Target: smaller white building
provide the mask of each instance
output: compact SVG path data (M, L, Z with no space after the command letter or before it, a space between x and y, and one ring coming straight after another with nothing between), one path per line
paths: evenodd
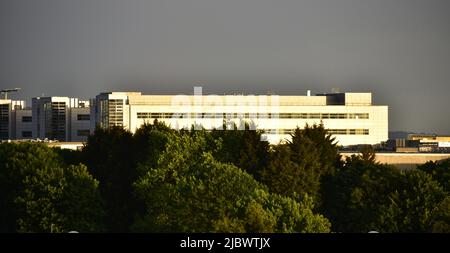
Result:
M89 101L79 100L78 98L60 97L38 97L32 99L33 137L35 139L42 139L55 140L68 142L81 141L85 141L90 133L90 116Z
M30 108L26 108L26 104L25 101L19 100L0 99L0 139L3 140L26 139L32 139L32 113Z

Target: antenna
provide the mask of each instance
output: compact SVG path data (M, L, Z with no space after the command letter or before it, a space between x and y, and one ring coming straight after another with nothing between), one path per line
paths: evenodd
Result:
M21 90L21 88L13 88L9 89L6 89L0 90L0 93L4 94L4 98L5 100L8 99L8 93L15 92L19 92L17 91Z

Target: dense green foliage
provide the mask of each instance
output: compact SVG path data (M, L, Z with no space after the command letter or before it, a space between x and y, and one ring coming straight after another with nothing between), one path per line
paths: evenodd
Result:
M185 134L171 138L165 151L155 167L146 167L147 173L135 184L137 193L146 204L147 211L144 216L138 219L134 227L137 231L168 232L172 231L189 232L328 232L330 226L327 220L321 216L313 214L311 210L312 203L299 203L286 197L269 194L264 186L259 183L248 174L233 165L222 163L214 159L211 152L206 151L206 140L200 133L192 135Z
M86 232L95 231L102 231L101 217L103 212L102 205L98 189L98 182L88 172L84 165L76 165L66 166L52 149L40 144L12 144L6 143L0 145L0 165L1 217L1 231L6 232L61 232L73 230Z
M137 175L133 144L133 137L131 133L119 127L115 127L110 129L97 129L95 135L89 136L87 143L82 153L83 161L88 167L91 173L100 183L99 188L105 204L105 214L106 212L105 222L109 231L118 232L126 232L133 219L133 215L137 207L133 197L131 185L137 179Z
M285 144L281 144L274 147L270 155L268 166L261 168L261 182L265 183L269 188L273 192L293 197L299 195L309 194L319 206L321 203L321 190L322 181L335 173L336 168L341 165L341 159L338 153L338 148L334 140L325 130L322 125L314 125L310 127L308 125L303 129L297 128L292 135L292 140Z
M403 171L391 166L377 163L375 154L369 146L363 148L360 155L342 161L335 141L321 125L307 126L294 132L291 141L275 146L261 139L261 132L249 130L248 124L244 130L176 131L156 121L152 124L145 124L133 134L121 128L97 129L80 152L48 148L44 144L28 143L14 144L0 143L0 232L66 232L72 230L87 232L95 231L116 232L364 232L375 230L382 232L450 232L450 161L427 163L411 170Z
M447 195L438 182L434 181L430 175L415 169L407 171L402 171L392 166L374 163L362 156L348 158L344 166L338 170L335 176L325 183L323 189L325 198L322 209L324 214L331 220L335 231L352 232L367 232L373 230L384 232L431 232L437 208Z
M213 152L214 157L221 162L231 163L236 166L244 170L248 173L252 175L257 179L260 179L261 175L262 169L266 167L269 161L269 143L261 139L262 131L253 131L249 130L250 126L246 123L243 128L246 130L238 130L235 124L232 129L226 130L213 130L209 136L205 137L214 140L220 139L222 144L215 150Z
M433 179L440 183L444 190L450 193L450 159L449 159L439 163L431 161L419 166L418 167L419 170L423 171L432 176Z

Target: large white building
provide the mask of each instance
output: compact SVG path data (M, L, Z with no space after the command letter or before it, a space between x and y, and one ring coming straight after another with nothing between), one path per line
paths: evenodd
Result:
M175 128L189 128L193 125L202 127L206 129L221 128L224 122L240 125L244 122L248 122L252 126L265 132L264 137L274 144L288 140L295 127L303 128L307 124L323 124L342 146L362 144L377 144L388 140L388 106L380 105L373 105L371 93L338 93L324 94L300 96L272 96L228 95L221 96L211 95L143 95L139 92L110 92L99 94L93 102L91 109L91 133L97 126L106 128L114 126L121 126L133 132L146 122L153 122L155 118Z

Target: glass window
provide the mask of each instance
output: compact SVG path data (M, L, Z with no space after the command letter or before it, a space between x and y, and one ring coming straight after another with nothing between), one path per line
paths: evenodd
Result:
M22 131L22 138L31 138L32 136L32 132L30 131Z
M81 130L77 130L77 136L89 136L90 132L91 131L87 129L83 129Z
M32 122L32 117L30 116L22 116L22 122Z
M90 115L88 114L78 114L77 116L77 120L80 121L89 121L90 119Z

